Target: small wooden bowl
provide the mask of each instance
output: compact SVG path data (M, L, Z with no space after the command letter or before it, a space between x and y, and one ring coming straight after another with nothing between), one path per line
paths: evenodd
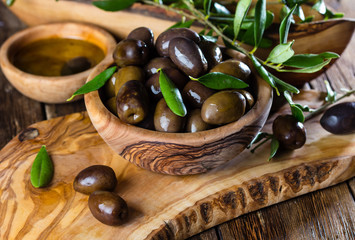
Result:
M50 77L34 75L22 71L12 64L12 58L20 48L36 40L45 39L54 37L59 38L71 38L84 40L94 44L101 48L104 52L106 56L110 55L116 44L116 42L112 35L102 29L92 25L75 23L56 23L54 24L49 24L28 28L15 34L6 40L0 50L0 65L6 77L13 86L24 95L38 101L48 103L63 103L79 88L84 84L92 68L80 73L66 76Z
M253 72L255 77L257 93L255 105L242 118L235 122L220 127L205 131L193 133L166 133L144 129L123 122L106 108L99 97L99 92L95 91L85 95L84 99L89 116L95 128L106 143L116 152L129 161L140 167L155 172L174 175L184 175L204 173L221 165L236 157L239 153L243 151L263 126L268 116L270 110L272 99L272 92L270 86ZM113 63L113 59L106 59L102 63L97 66L91 73L88 79L89 81Z

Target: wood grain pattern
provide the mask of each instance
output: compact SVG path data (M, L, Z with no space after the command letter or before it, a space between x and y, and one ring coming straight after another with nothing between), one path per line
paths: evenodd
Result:
M337 136L328 134L319 127L318 119L314 119L306 124L310 136L304 148L295 151L282 154L271 162L267 162L267 145L253 155L246 151L232 161L206 174L180 177L176 176L165 176L140 169L129 163L114 153L103 141L95 131L85 113L77 113L31 125L30 133L38 131L39 135L33 139L16 137L0 151L0 188L1 195L0 208L2 212L0 219L2 229L0 238L7 239L21 238L52 239L62 238L80 239L94 236L98 238L143 239L182 239L240 215L291 198L344 181L355 174L355 135ZM87 197L72 190L72 182L76 174L83 168L96 163L110 165L115 170L119 183L115 191L127 201L131 212L129 221L121 227L111 227L101 224L91 216L87 206ZM36 153L42 144L46 144L55 166L54 180L48 188L34 189L31 185L29 179L30 168ZM319 104L319 95L315 92L307 92L300 95L302 101L306 99Z

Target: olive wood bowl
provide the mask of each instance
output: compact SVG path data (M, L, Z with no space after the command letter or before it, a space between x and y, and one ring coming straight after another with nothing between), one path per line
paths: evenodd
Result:
M217 167L231 160L244 150L264 125L270 110L272 99L272 91L269 85L252 71L256 84L256 100L254 106L239 120L220 127L204 131L193 133L166 133L144 129L123 122L109 111L103 104L97 91L86 94L84 98L88 114L93 124L97 131L106 143L117 153L127 160L142 168L155 172L173 175L186 175L203 173L209 170ZM97 66L91 73L88 79L89 81L113 63L113 59L107 59ZM234 53L237 58L240 53ZM241 162L246 159L240 159Z
M24 95L38 101L48 103L63 103L79 88L84 84L92 68L80 73L65 76L51 77L34 75L23 71L13 65L12 60L17 51L24 46L37 40L51 38L69 38L85 40L96 45L101 48L106 56L110 55L116 44L116 42L112 35L100 28L90 24L74 23L60 23L41 25L34 27L28 28L13 35L5 41L0 50L0 65L6 77L15 88ZM80 99L80 96L74 99Z

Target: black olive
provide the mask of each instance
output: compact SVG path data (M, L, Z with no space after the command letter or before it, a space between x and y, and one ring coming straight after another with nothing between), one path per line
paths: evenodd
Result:
M117 183L117 179L116 178L115 173L111 167L103 165L93 165L81 171L76 177L73 184L75 191L85 194L90 194L95 191L100 190L104 190L113 191Z
M128 207L124 199L123 199L118 195L112 192L104 191L94 191L89 197L88 204L90 210L94 217L104 224L113 226L122 224L126 222L128 218Z
M325 112L320 121L322 127L329 132L335 134L348 134L355 133L355 102L345 102L333 106L327 110Z
M281 147L291 150L300 148L301 147L305 144L306 140L306 130L304 126L304 125L291 115L280 115L274 120L272 128L274 137L279 141Z
M144 42L140 40L130 39L124 39L117 44L115 49L113 53L113 57L117 65L117 66L122 67L132 65L142 66L142 65L146 64L149 59L149 51L147 46Z

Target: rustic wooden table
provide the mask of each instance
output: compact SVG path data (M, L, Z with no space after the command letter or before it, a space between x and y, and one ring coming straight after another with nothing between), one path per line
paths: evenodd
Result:
M232 239L355 239L355 177L346 182L271 206L239 217L208 230L190 238L191 239L208 239L212 240L221 239L227 240ZM0 149L16 135L27 126L36 122L75 112L84 111L85 107L83 101L57 105L40 103L23 96L13 88L0 70ZM353 60L353 55L355 48L355 38L353 38L349 45L338 61L324 74L303 87L307 89L315 89L321 91L325 90L323 82L326 78L338 93L342 87L355 88L355 64ZM15 16L10 13L0 1L0 45L11 35L26 27ZM337 11L344 12L347 17L355 18L355 6L353 0L326 0L327 4Z

